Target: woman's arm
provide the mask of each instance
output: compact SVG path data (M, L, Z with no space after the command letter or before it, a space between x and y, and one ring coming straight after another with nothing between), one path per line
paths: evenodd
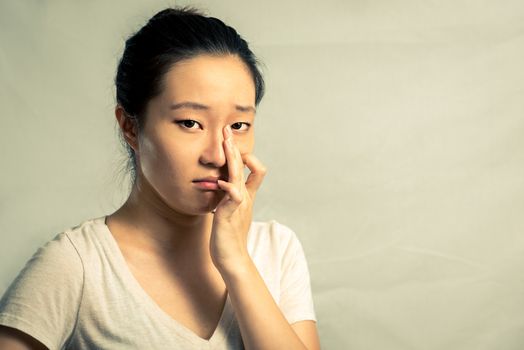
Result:
M304 345L309 349L320 350L320 343L319 336L317 331L316 322L312 320L305 320L292 323L291 326L295 332L299 337Z
M275 302L252 260L248 259L244 264L238 264L237 268L226 271L221 271L238 321L245 347L250 350L257 349L295 349L320 350L320 345L315 321L301 321L290 325Z
M14 328L3 326L0 325L0 349L5 350L49 350L44 345L34 338L25 333Z
M273 298L247 250L247 234L252 220L252 208L256 193L266 173L266 168L255 156L249 153L241 154L234 141L230 126L225 126L223 145L227 159L229 182L218 180L218 185L227 193L216 208L210 240L210 251L212 260L223 278L238 321L245 348L249 350L260 349L315 350L320 349L318 336L315 322L297 322L294 327L290 325ZM245 165L251 170L245 184L243 172Z

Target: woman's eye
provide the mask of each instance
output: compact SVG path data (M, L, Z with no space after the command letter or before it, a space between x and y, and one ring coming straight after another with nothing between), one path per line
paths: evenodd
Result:
M199 124L199 123L193 120L179 120L174 122L179 125L182 125L183 128L188 129L195 129L194 126ZM232 123L231 128L234 130L246 131L250 128L251 124L244 122L237 122L233 124ZM244 130L241 126L245 126Z
M196 124L198 124L199 123L193 120L180 120L175 122L176 124L181 125L185 128L188 129L195 129L192 127Z
M250 128L251 124L244 122L238 122L233 124L232 123L231 128L234 130L241 130L239 129L243 126L241 125L245 125L247 127L243 130L246 131Z

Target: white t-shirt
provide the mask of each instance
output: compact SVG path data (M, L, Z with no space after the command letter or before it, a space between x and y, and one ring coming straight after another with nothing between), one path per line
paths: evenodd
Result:
M209 340L203 339L164 312L140 285L129 269L121 252L103 217L88 220L77 226L58 234L35 252L0 300L0 324L18 329L37 339L50 349L244 349L234 310L228 296L216 330ZM275 301L290 324L302 320L316 320L310 284L309 270L302 246L295 233L286 226L272 220L268 222L252 222L248 235L248 251Z

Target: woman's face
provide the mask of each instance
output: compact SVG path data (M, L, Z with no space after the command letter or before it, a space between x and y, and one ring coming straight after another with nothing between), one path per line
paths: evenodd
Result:
M254 145L255 89L253 79L247 67L239 57L230 55L224 56L201 55L194 58L181 61L175 64L165 76L165 83L163 92L147 104L145 124L139 135L137 153L136 151L139 181L147 183L147 187L164 203L170 208L178 212L194 215L209 213L216 207L225 194L222 190L206 190L196 184L194 180L210 176L215 176L228 181L228 172L223 142L224 138L223 130L226 125L231 125L234 140L241 153L251 153Z

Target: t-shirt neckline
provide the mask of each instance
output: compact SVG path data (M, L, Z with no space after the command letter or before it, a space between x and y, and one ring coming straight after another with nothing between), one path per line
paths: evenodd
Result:
M221 344L225 339L230 330L233 319L233 312L229 294L227 293L226 299L218 324L212 335L209 339L204 339L182 324L165 312L151 297L142 287L130 270L119 246L106 223L105 224L106 216L103 216L93 219L94 223L100 226L102 234L101 237L105 240L112 254L108 257L114 262L114 266L118 269L118 272L125 281L129 287L128 291L134 295L145 304L142 305L156 318L159 318L176 331L178 335L190 341L206 345L211 345L215 346Z

